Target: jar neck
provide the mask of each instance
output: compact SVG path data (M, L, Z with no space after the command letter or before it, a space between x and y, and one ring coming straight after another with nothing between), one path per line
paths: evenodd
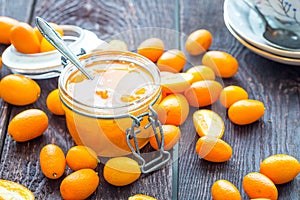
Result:
M89 102L84 101L79 98L73 92L69 90L70 80L76 79L75 84L78 78L82 79L81 73L71 64L67 65L65 69L63 70L59 79L59 87L60 97L64 105L71 110L82 115L99 118L113 118L125 116L131 113L147 110L149 105L154 104L160 96L161 91L159 70L153 62L137 54L129 52L122 52L114 51L112 52L97 52L85 55L80 57L88 70L94 70L95 74L101 71L106 70L114 64L114 62L126 62L131 63L141 69L141 77L146 76L146 84L151 86L148 93L139 99L121 105L113 104L109 106L104 106L96 100ZM126 80L120 83L120 87L124 87L124 85L129 84L130 80L124 79ZM131 80L132 81L131 85L136 84L136 85L145 84L135 80ZM98 69L102 62L107 63L104 68ZM94 93L97 89L87 89ZM121 77L116 77L112 75L111 77L115 77L119 81ZM129 70L128 74L130 74Z

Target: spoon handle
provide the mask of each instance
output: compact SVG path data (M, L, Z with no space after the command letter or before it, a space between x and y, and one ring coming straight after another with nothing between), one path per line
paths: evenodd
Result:
M43 19L39 17L36 17L36 25L39 30L44 37L63 55L83 73L87 78L92 80L93 78L93 76L89 73L87 71L82 65L82 64L77 57L70 49L56 32L56 31L52 29L50 25Z

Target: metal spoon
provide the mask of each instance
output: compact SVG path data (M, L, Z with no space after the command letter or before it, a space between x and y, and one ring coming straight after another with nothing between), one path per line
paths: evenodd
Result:
M293 31L281 28L272 28L265 17L257 7L257 6L251 3L247 0L244 0L245 3L259 15L265 25L265 31L263 34L263 36L272 46L283 49L290 50L300 49L300 39L299 35L294 32Z
M56 31L52 29L50 25L43 19L39 17L36 17L36 25L39 30L42 34L58 51L64 56L87 77L87 78L92 80L94 78L93 77L84 67L80 61L77 57L70 49L56 32Z

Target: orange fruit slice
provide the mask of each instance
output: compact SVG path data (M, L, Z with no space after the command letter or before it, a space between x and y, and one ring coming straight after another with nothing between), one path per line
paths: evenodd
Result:
M218 138L222 138L225 128L223 119L215 112L211 110L205 109L200 109L202 110L195 111L193 115L193 120L194 126L197 132L200 137L205 136L210 136Z
M29 200L33 200L35 199L34 195L29 189L22 185L18 183L6 180L0 179L0 199L5 199L3 200L12 199L16 199Z
M142 194L136 194L128 198L128 200L156 200L156 198L146 195Z

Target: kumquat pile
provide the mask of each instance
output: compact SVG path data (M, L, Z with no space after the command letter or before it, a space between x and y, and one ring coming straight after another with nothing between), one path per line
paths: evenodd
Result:
M196 155L197 159L202 159L214 165L230 162L232 155L236 154L234 144L225 141L226 130L225 119L229 122L231 126L246 126L264 119L265 111L265 106L263 101L248 94L247 90L239 85L224 85L222 79L230 79L238 73L239 63L237 59L228 52L210 49L213 39L212 33L204 29L199 29L189 35L182 50L176 49L165 49L164 41L159 38L149 38L140 43L136 48L138 53L155 63L160 72L162 93L160 98L153 107L157 114L164 134L164 150L171 151L175 145L180 145L181 137L192 134L197 138L191 154ZM104 182L116 187L121 187L132 184L140 179L142 173L139 163L135 160L126 156L113 157L106 160L103 166L99 165L100 159L94 149L83 145L70 146L68 150L62 148L54 141L46 145L37 153L41 174L51 181L59 181L59 188L62 199L85 199L94 193L99 185ZM20 74L9 74L2 78L0 84L0 97L6 102L12 105L24 107L22 112L16 114L9 122L7 133L18 145L22 145L45 134L51 120L56 117L63 117L67 114L60 98L58 89L55 89L48 94L45 102L41 102L42 91L37 81ZM211 187L211 197L216 200L228 199L233 200L242 200L242 189L250 199L267 199L274 200L278 199L277 185L287 183L296 178L300 171L300 163L295 156L284 154L273 154L261 161L260 168L247 172L242 179L242 187L236 186L232 180L216 180ZM8 17L0 16L0 43L8 45L12 44L17 51L26 54L32 54L55 50L40 33L37 28ZM0 199L34 199L34 194L23 185L6 180L0 179ZM126 51L128 48L126 42L119 40L109 42L110 50L119 50ZM149 136L149 147L155 151L160 149L155 139L162 141L160 130L156 138L152 132ZM188 62L188 56L197 56L202 55L201 65L192 66L185 70L185 66ZM180 127L184 124L187 119L193 122L192 133L182 132ZM127 199L132 200L150 200L156 198L143 194L135 194ZM48 110L25 107L36 102L43 103ZM212 109L215 104L220 105L226 112L225 116ZM62 36L64 33L59 25L51 23L52 27Z

